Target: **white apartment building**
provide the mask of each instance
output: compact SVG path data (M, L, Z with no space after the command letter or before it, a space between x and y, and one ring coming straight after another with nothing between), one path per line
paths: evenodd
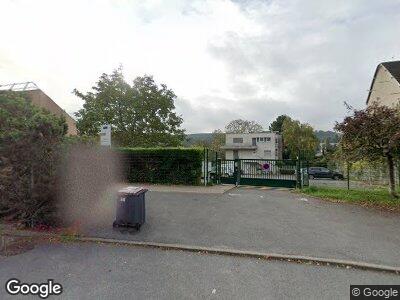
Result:
M282 159L282 138L279 133L271 132L260 132L256 133L247 133L243 134L239 133L234 134L226 133L226 144L222 148L225 152L226 159Z

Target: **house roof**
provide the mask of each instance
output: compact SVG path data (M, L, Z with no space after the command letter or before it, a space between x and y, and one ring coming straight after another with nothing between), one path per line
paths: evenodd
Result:
M400 61L393 61L391 62L385 62L381 64L391 73L391 74L400 84Z
M378 65L375 71L374 75L369 91L368 97L366 103L368 104L372 90L378 71L381 66L385 67L391 74L395 80L399 82L400 85L400 61L391 61L389 62L383 62Z

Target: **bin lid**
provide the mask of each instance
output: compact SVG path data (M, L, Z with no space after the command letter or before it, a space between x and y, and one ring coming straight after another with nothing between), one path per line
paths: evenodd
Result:
M129 186L119 190L118 193L122 194L137 195L141 193L144 193L148 191L149 190L143 187Z

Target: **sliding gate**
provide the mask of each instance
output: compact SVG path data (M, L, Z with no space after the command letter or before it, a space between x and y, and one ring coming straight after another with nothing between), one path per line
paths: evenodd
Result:
M268 186L275 187L285 187L289 188L300 187L307 184L308 185L307 177L308 179L306 164L301 162L298 160L282 160L260 159L247 159L225 160L219 159L217 165L217 179L220 183L224 183L240 185Z

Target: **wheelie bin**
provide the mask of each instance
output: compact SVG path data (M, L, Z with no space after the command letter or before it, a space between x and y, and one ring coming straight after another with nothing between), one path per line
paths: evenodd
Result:
M145 194L148 190L142 187L129 186L118 191L118 197L116 203L116 218L113 224L113 228L126 229L134 228L138 231L145 222Z

